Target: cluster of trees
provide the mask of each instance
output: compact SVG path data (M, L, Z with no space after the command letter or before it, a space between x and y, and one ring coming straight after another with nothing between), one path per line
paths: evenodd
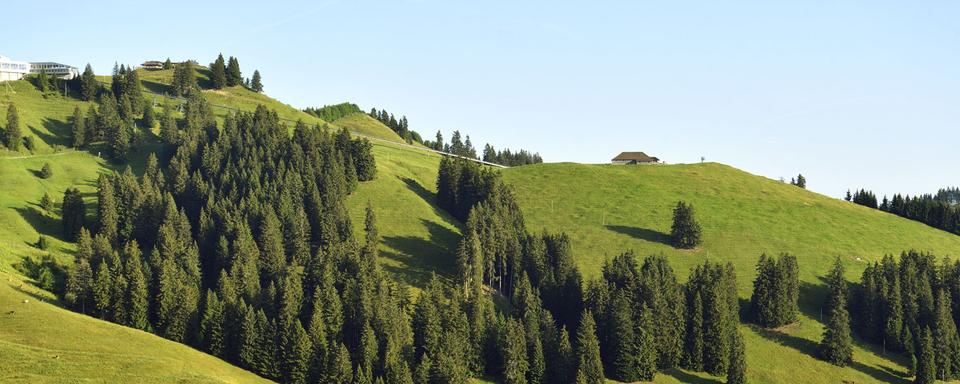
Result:
M955 205L960 204L960 188L956 187L948 187L937 190L939 191L934 195L934 199L945 202L949 204Z
M6 117L6 123L4 128L0 132L0 140L7 149L18 152L23 141L22 131L19 116L19 112L15 104L11 103L7 106Z
M498 151L490 144L486 144L485 149L484 147L482 161L509 166L517 166L542 163L543 161L541 157L538 153L532 153L522 149L513 153L510 149Z
M450 143L445 143L440 131L437 132L436 137L436 141L428 141L423 144L435 150L448 153L459 156L474 159L478 159L476 148L473 145L468 134L464 141L460 132L457 130L453 132Z
M960 340L958 336L956 319L960 318L960 306L953 298L960 296L960 263L945 260L940 264L933 255L911 251L902 253L899 262L889 255L867 267L851 304L856 331L866 340L883 345L885 349L906 354L911 357L918 383L931 383L935 380L952 380L960 377Z
M754 321L759 325L766 328L775 328L792 323L797 320L799 311L798 306L799 291L798 266L796 257L788 254L782 254L777 258L769 257L764 253L760 258L757 265L757 274L751 299L750 312Z
M806 181L805 177L801 174L798 174L798 176L794 178L791 178L790 184L805 189L806 185Z
M407 292L382 276L377 265L378 240L373 209L368 209L364 236L355 235L344 200L375 167L369 153L359 157L354 150L370 150L344 131L334 134L323 128L298 124L291 136L276 114L260 106L254 113L229 114L220 128L198 92L187 103L184 122L176 125L173 155L165 167L152 154L140 179L130 171L100 178L95 224L85 221L83 201L76 188L65 192L63 215L65 236L78 241L77 260L68 272L62 296L72 308L200 348L271 379L295 383L320 381L337 383L382 377L394 382L409 382L414 336L405 307Z
M255 70L252 79L247 79L243 78L238 59L232 55L225 62L222 52L209 67L211 72L210 78L213 89L222 89L227 87L242 86L259 93L263 91L262 79L258 70Z
M444 158L438 178L438 202L455 217L466 215L466 225L457 258L458 281L463 295L469 299L484 297L486 286L509 297L514 307L498 334L505 335L492 358L504 383L579 382L601 383L606 375L622 381L651 380L656 372L678 366L728 376L729 382L744 383L743 343L738 331L736 285L732 265L704 264L693 271L691 279L685 286L680 284L666 259L660 256L649 257L639 266L633 253L622 254L605 265L602 280L591 281L585 291L581 275L574 263L569 238L563 234L529 234L511 191L494 171L486 170L467 160ZM575 329L577 336L572 359L568 329Z
M955 192L948 189L938 191L936 195L926 194L914 196L895 194L891 200L884 196L881 202L877 205L877 199L873 192L861 189L852 195L848 192L845 199L868 207L878 209L912 220L921 222L935 228L956 234L960 234L960 205L956 204Z
M852 195L848 189L845 199L846 201L850 201L860 205L876 209L878 208L878 201L876 195L871 191L862 189L855 191Z
M360 113L364 113L356 104L345 102L339 104L329 105L325 105L319 108L309 107L303 110L307 113L329 122L332 122L346 116Z
M140 132L136 127L136 121L140 120L143 125L153 125L154 115L152 103L144 97L137 71L120 64L114 71L109 89L98 84L93 88L81 87L85 96L88 89L95 95L96 105L91 105L85 115L80 107L76 107L70 120L71 128L72 144L74 148L82 148L97 142L105 143L110 158L117 163L125 163L130 153L141 141ZM81 79L87 75L86 70ZM90 77L94 76L90 70Z
M417 132L409 129L408 121L405 115L398 119L392 114L382 109L378 111L376 108L371 108L369 115L394 131L408 143L416 142L419 143L424 143L421 135Z
M701 228L694 216L693 206L683 201L679 201L673 211L673 220L671 230L671 241L675 247L683 249L691 249L697 247L701 242Z

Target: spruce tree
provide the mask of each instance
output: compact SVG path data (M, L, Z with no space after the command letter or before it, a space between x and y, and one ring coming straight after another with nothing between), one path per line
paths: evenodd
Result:
M339 343L334 349L333 357L329 360L329 364L325 373L326 378L325 382L334 383L348 383L352 381L353 375L349 352L343 343Z
M51 167L49 163L44 163L41 169L40 174L40 178L44 179L48 179L53 176L53 172Z
M79 258L69 272L67 278L64 298L67 304L82 313L86 313L89 304L91 304L93 274L87 258Z
M577 381L589 384L601 384L605 382L603 364L601 360L599 343L596 334L596 326L593 316L590 311L584 310L581 316L581 321L576 334L576 351Z
M222 356L224 352L224 334L223 330L224 316L224 307L216 293L211 290L207 290L205 297L206 298L200 322L200 334L202 341L202 346L205 351L214 356Z
M102 261L95 269L96 271L92 285L93 295L93 301L99 318L104 319L108 319L110 315L113 281L112 280L109 266Z
M732 332L730 364L726 374L727 384L746 384L746 372L745 349L743 340L739 330L735 330Z
M85 119L79 105L74 110L71 120L71 124L72 144L74 148L82 148L86 143L87 134L85 124Z
M630 382L640 380L640 353L636 333L637 329L634 324L632 303L623 291L618 291L611 299L607 314L608 337L608 348L610 355L607 369L611 377L619 381Z
M114 189L114 183L105 175L101 174L99 180L97 213L98 219L98 234L104 235L111 244L116 244L117 240L119 218L118 205Z
M52 199L48 193L44 193L39 202L42 209L46 212L51 212L53 208L53 204L54 204Z
M846 282L844 278L844 269L839 256L827 277L829 292L825 308L828 314L826 326L820 346L821 357L828 362L842 367L848 365L852 360L852 339L850 331L850 321L846 306Z
M683 364L684 368L691 370L698 371L703 370L703 350L704 346L703 333L703 304L699 289L692 288L693 293L688 295L685 314L686 322L686 328L684 345Z
M164 103L162 111L161 120L160 135L163 142L167 144L179 144L179 133L175 115L174 114L173 107L168 98Z
M237 86L242 84L242 76L238 60L234 57L230 55L226 71L226 83L228 87Z
M261 75L259 71L255 70L252 78L251 85L251 90L258 93L262 93L263 91L263 87Z
M226 68L224 60L222 53L218 55L218 56L214 63L210 64L211 75L211 79L214 89L221 89L227 86L227 79Z
M146 101L144 104L141 123L143 127L152 130L156 122L156 116L153 107L153 101Z
M284 379L285 382L299 384L306 383L308 377L307 375L312 353L312 344L306 332L302 326L299 320L293 320L286 333L286 341L282 348L282 359Z
M636 323L637 351L638 368L637 366L638 379L642 381L652 381L657 369L657 347L653 333L655 330L655 325L652 312L645 304L641 304L640 313L639 317Z
M729 334L731 327L730 312L726 295L721 286L715 283L711 285L708 292L709 296L705 303L703 334L703 356L704 370L714 375L722 375L727 371L729 360L730 339Z
M6 147L13 151L19 151L22 140L22 134L19 117L18 110L14 103L10 103L7 110L7 123L5 129Z
M81 193L77 188L69 188L65 191L62 203L62 218L64 234L67 239L72 241L77 239L84 224L86 210Z
M503 336L501 343L503 361L502 374L503 382L507 384L524 384L528 382L526 376L529 368L527 358L527 351L524 342L525 338L523 326L518 320L509 317L504 326Z
M99 87L99 83L97 81L94 73L90 64L87 64L81 76L80 81L81 86L80 91L82 99L86 101L93 101L96 96L97 91Z
M141 253L140 248L136 241L129 241L124 248L125 259L124 270L124 275L126 276L128 289L125 293L125 310L127 318L126 325L138 329L145 330L149 329L148 315L149 309L149 298L147 282L141 266Z
M926 327L921 331L918 348L916 352L917 358L915 377L915 384L931 384L935 382L936 364L935 359L933 342L930 329Z
M689 249L697 247L701 241L701 230L700 226L694 217L693 207L683 201L679 201L673 212L673 222L671 230L671 237L673 245L678 248Z

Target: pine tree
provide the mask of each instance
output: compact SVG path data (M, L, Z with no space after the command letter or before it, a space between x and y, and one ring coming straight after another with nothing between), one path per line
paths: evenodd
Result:
M343 343L339 343L337 347L335 347L333 357L328 361L330 361L326 371L326 378L325 382L332 383L348 383L352 381L353 375L349 352Z
M125 293L125 310L127 318L126 325L138 329L145 330L149 329L148 315L149 307L148 299L149 301L147 282L141 266L141 253L140 248L136 241L129 241L124 248L125 259L124 270L124 275L126 276L128 289Z
M82 148L86 143L87 134L85 124L85 120L82 111L78 105L74 110L71 120L71 125L72 143L74 148Z
M39 175L41 179L48 179L53 176L53 172L51 167L49 163L44 163L42 167Z
M593 315L586 310L582 313L580 325L577 330L576 350L577 362L577 381L589 384L601 384L605 382L603 366L601 359L599 343L596 334L596 327Z
M935 359L933 342L930 329L926 326L921 332L919 340L919 347L916 353L917 359L915 377L915 384L931 384L935 382L936 364Z
M234 57L230 55L226 71L226 84L231 87L241 85L242 83L242 76L238 60Z
M299 320L293 320L285 335L286 340L283 346L281 359L283 364L284 381L288 383L295 383L300 384L306 382L313 346L306 332L302 326Z
M79 258L69 272L66 284L65 301L74 308L82 313L86 313L87 305L91 303L93 274L87 258Z
M502 376L505 384L525 384L527 381L526 376L529 368L527 358L527 353L524 341L525 339L523 325L515 319L511 318L505 322L503 337L501 341L503 360Z
M224 59L222 53L218 55L216 61L210 65L211 75L211 80L213 84L213 89L220 89L224 88L227 84L227 77L225 64Z
M731 327L730 311L727 307L728 301L722 287L717 284L712 284L708 293L710 298L705 301L705 307L703 325L703 361L705 371L714 375L723 375L727 370L730 356L729 349L730 338L729 334Z
M632 382L640 379L640 354L633 317L633 310L631 302L623 291L619 291L612 296L607 316L609 361L607 368L611 377L622 382Z
M119 216L118 209L118 205L114 189L114 183L105 175L101 174L99 178L98 199L98 233L104 235L111 244L116 244L117 239Z
M255 69L252 79L250 87L252 91L259 93L263 93L263 87L261 75L259 71Z
M694 248L700 244L701 240L701 229L694 216L693 207L683 201L679 201L673 212L673 222L671 232L671 238L674 246L678 248L689 249Z
M414 382L417 384L431 384L433 365L431 358L430 360L429 354L424 354L421 359L418 365L414 374Z
M164 143L169 144L179 144L179 133L175 115L174 114L172 105L168 98L164 103L161 118L160 136Z
M637 358L638 362L637 371L639 380L644 381L652 381L657 369L657 347L653 333L655 328L652 312L645 304L641 304L639 319L636 324L637 350L638 354Z
M93 101L96 96L97 91L99 87L99 84L96 79L95 75L90 64L87 64L81 76L80 84L81 84L80 90L82 99L85 101Z
M5 128L6 147L13 151L19 151L22 140L22 135L18 111L18 108L12 103L10 103L7 110L7 124Z
M96 268L95 276L92 285L94 305L101 319L108 319L110 315L110 311L112 294L111 290L113 286L109 266L105 263L101 262Z
M51 212L53 208L53 204L54 204L52 199L48 193L44 193L39 202L42 209L46 212Z
M84 224L85 218L85 207L82 196L79 190L75 188L69 188L65 191L62 203L62 218L64 234L68 240L73 240L77 239Z
M224 353L224 334L223 330L224 316L224 305L219 299L216 293L208 289L205 295L206 299L200 323L200 333L202 340L202 346L205 351L215 356L222 356Z
M726 374L727 384L746 384L746 372L745 349L743 340L739 330L735 330L732 332L730 364Z
M957 355L956 349L958 340L956 327L951 312L951 300L949 292L944 288L940 288L936 296L936 300L934 316L935 316L933 334L933 339L935 362L936 366L935 375L937 379L945 381L953 377L958 367L954 366Z
M826 326L820 346L821 357L828 362L842 367L848 365L852 360L852 339L850 331L849 316L846 306L846 282L844 278L844 270L841 260L837 257L834 266L827 277L829 292L825 308L828 314Z
M148 101L144 103L142 118L141 122L142 126L148 129L152 130L156 122L156 118L154 110L152 101Z
M684 357L683 366L690 370L699 371L703 369L703 351L704 345L702 324L703 326L703 304L699 289L694 288L692 294L688 294L689 299L687 300L685 316L686 318L686 328L684 346Z

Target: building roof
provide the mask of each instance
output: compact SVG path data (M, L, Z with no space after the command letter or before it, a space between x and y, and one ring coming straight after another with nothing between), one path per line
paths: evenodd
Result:
M614 161L625 161L648 162L657 162L660 160L658 158L649 156L643 152L623 152L611 160Z

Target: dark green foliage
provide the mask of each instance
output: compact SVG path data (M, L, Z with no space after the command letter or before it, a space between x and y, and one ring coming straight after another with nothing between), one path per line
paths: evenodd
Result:
M162 111L160 123L160 136L163 142L167 144L179 144L179 130L177 124L176 118L174 114L173 107L169 100L165 100Z
M721 375L727 372L730 363L731 333L736 331L738 320L738 299L736 293L736 284L732 264L722 265L708 262L693 269L686 287L687 308L686 313L687 332L684 347L683 367L693 370L702 370L715 375Z
M310 365L313 346L306 332L303 328L299 320L293 320L290 324L285 334L281 358L283 366L282 372L286 383L305 383L307 380L307 375Z
M820 354L823 359L833 364L843 367L852 362L852 340L850 328L850 318L847 310L846 281L844 277L844 268L839 256L835 262L834 266L827 277L829 292L824 308L828 315L825 329L820 346Z
M498 152L492 145L488 144L484 147L482 161L508 166L519 166L533 164L538 164L544 162L538 153L532 153L522 149L513 153L509 148ZM438 136L437 140L442 144L442 137Z
M153 101L146 101L144 104L143 113L141 121L142 126L148 129L152 129L156 123L156 116L154 110Z
M590 311L584 310L580 324L577 331L576 345L576 357L577 381L592 384L600 384L604 382L604 375L603 366L600 353L600 346L596 336L595 323L593 316Z
M523 326L518 320L511 318L506 321L502 334L503 338L500 342L502 346L503 363L502 372L503 382L509 384L522 384L527 382L526 374L529 368L527 358L527 351L524 342L525 338Z
M49 247L49 241L46 236L42 235L40 235L37 242L36 243L36 247L41 250L47 250Z
M727 384L744 384L747 382L746 375L745 346L739 330L732 331L730 364L726 374Z
M214 63L210 64L211 77L210 77L213 84L213 89L221 89L227 86L227 76L225 62L222 54L219 54L217 58Z
M758 273L754 285L754 290L751 299L751 312L756 323L764 327L770 328L779 327L796 321L798 314L798 305L799 287L796 257L788 254L781 254L779 258L772 258L762 254L757 266Z
M92 305L92 291L93 273L88 261L83 258L79 258L76 263L72 266L68 273L64 297L65 301L69 306L85 314L88 309L94 309L88 306Z
M53 172L51 167L49 163L44 163L41 169L39 174L40 178L44 179L48 179L53 176Z
M919 384L930 384L936 382L936 366L932 336L929 328L924 328L920 334L918 349L916 353L916 361L915 378L914 383Z
M62 219L64 235L68 240L74 240L78 238L81 229L84 225L85 221L85 207L82 196L79 190L75 188L69 188L65 191L62 206Z
M95 98L100 86L96 79L95 75L90 64L87 64L80 78L80 88L81 98L86 101L93 101Z
M243 81L238 59L232 56L230 56L228 60L228 64L226 68L226 85L231 87L235 86L242 85Z
M79 105L74 110L71 120L71 124L72 144L74 148L82 148L85 146L87 137L87 132L85 124L85 119Z
M7 107L6 120L7 118L4 134L6 147L13 151L18 151L23 140L18 109L15 104L11 103Z
M795 178L791 178L791 184L798 187L806 189L806 181L805 177L801 174L797 174L799 175Z
M263 87L261 75L259 71L255 70L251 80L250 89L255 92L259 93L263 93Z
M185 96L197 89L197 81L194 73L195 69L194 61L188 60L174 66L173 78L171 84L172 93L176 96Z
M701 230L700 226L694 217L693 207L683 201L679 201L673 212L673 223L671 229L671 241L675 247L685 249L691 249L697 247L701 241Z
M44 193L39 202L41 208L45 211L49 213L53 210L53 204L54 204L52 199L48 193Z
M416 132L409 129L407 118L404 116L398 120L391 114L384 110L377 111L377 108L372 108L368 114L392 130L409 143L413 142L424 143L419 133Z

